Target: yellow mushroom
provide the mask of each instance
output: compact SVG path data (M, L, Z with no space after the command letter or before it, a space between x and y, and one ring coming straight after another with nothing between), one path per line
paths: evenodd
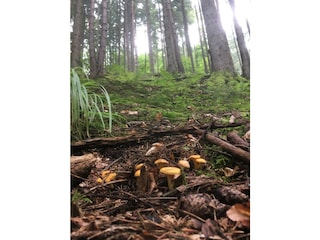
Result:
M170 164L169 163L166 159L156 159L158 160L154 161L154 163L157 167L157 169L161 169L162 167L166 167Z
M100 177L98 178L97 178L96 182L99 183L103 183L103 181Z
M141 172L140 168L139 170L135 171L134 177L140 177L141 173Z
M108 176L108 174L112 171L108 170L105 170L101 171L101 177L104 178Z
M135 170L137 170L141 169L142 165L143 166L145 165L142 163L135 165Z
M191 155L190 154L189 159L193 161L194 159L201 158L201 156L199 155Z
M106 183L111 181L115 180L117 174L115 173L110 173L104 180Z
M206 163L206 160L202 158L198 158L194 160L193 159L195 169L198 170L202 168Z
M176 167L164 167L160 169L160 173L166 175L167 179L168 187L170 191L173 190L174 186L174 179L180 176L181 172L181 169Z
M189 161L188 161L184 159L180 160L179 159L178 164L179 166L184 169L186 168L189 169L190 167Z

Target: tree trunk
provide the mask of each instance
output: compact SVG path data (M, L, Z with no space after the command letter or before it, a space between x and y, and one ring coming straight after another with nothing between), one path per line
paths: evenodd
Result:
M167 71L171 73L179 72L183 73L184 72L184 68L182 64L178 42L174 21L173 20L171 6L169 0L162 0L163 12L164 29L165 35L166 50L167 56L166 54L167 64Z
M136 60L135 59L135 31L134 10L134 1L132 0L126 0L125 2L124 23L125 24L124 29L124 34L125 40L124 44L125 50L125 65L127 69L127 70L132 72L135 71Z
M95 14L94 6L95 8L95 0L90 0L90 4L89 23L89 55L90 61L90 76L91 78L95 78L97 73L97 63L96 59L95 40L94 42L95 34L95 30L94 25L95 17L94 12Z
M206 48L207 44L204 44L203 37L206 35L202 34L201 33L201 24L199 20L197 8L196 10L196 7L194 7L195 9L196 18L198 27L198 31L200 43L202 59L203 59L205 73L207 74L209 73L207 64L207 60L205 59L208 59L206 55L207 51L207 49L205 52L204 48ZM200 9L200 6L199 7Z
M98 58L98 65L97 74L98 76L102 76L104 74L105 66L106 51L107 35L107 0L102 0L101 7L102 5L101 26L101 36L99 49Z
M245 78L250 79L250 58L248 50L246 46L243 32L241 27L236 17L235 10L235 1L233 0L229 0L230 5L233 13L233 18L236 35L237 37L237 41L240 53L242 65L242 74Z
M163 17L161 14L160 4L158 4L158 17L160 21L159 22L160 28L161 44L162 51L161 52L161 56L163 67L163 68L168 69L168 64L166 60L165 56L167 56L166 48L165 44L164 35L163 25L162 23L164 22ZM161 70L159 69L158 69L159 71ZM159 68L159 63L158 66Z
M71 38L72 42L71 43L71 67L73 68L82 66L81 65L81 60L82 56L81 56L84 31L84 9L83 0L75 0L74 3L74 11L73 26L73 30Z
M211 59L211 71L228 71L234 73L235 71L228 43L226 35L221 23L220 15L218 10L217 1L211 0L201 0L201 5L207 33L209 48Z
M188 22L185 9L184 0L181 0L181 7L183 19L184 29L186 43L187 53L189 58L190 58L192 69L192 73L194 73L195 72L193 56L190 41L188 29Z
M147 25L147 33L148 39L149 55L149 59L150 71L153 75L155 71L154 68L154 62L153 49L152 44L151 29L151 22L150 13L149 0L145 0L146 13Z

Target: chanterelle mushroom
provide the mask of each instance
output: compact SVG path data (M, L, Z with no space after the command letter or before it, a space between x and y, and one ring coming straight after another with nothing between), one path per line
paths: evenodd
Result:
M206 160L202 158L198 158L192 161L194 161L194 166L196 170L200 169L205 165L206 161Z
M135 165L135 170L137 170L141 169L142 165L143 166L145 165L142 163Z
M184 159L178 161L178 165L182 168L186 168L189 169L190 167L190 165L188 161Z
M189 159L193 161L194 159L201 158L201 156L199 155L191 155L190 154Z
M154 161L154 164L158 167L156 168L161 169L162 167L166 167L170 164L169 163L166 159L157 159L158 160Z
M167 178L168 186L169 190L173 190L174 186L174 179L180 176L181 172L181 169L176 167L164 167L160 169L160 173L161 173L167 176Z

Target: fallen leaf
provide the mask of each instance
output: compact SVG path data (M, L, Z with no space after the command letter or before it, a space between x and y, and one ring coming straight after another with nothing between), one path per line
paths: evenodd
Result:
M229 218L233 221L238 222L243 226L246 227L250 227L250 202L245 202L247 203L238 203L233 205L226 213L228 217Z

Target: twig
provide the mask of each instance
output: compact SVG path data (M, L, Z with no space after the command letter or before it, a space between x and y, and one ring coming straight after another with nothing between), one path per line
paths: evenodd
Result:
M179 209L177 210L187 215L189 215L204 223L205 223L205 220L198 216L192 213L185 210Z
M111 163L108 165L106 169L110 169L110 167L116 163L123 158L121 157L119 157L119 158L115 160Z

